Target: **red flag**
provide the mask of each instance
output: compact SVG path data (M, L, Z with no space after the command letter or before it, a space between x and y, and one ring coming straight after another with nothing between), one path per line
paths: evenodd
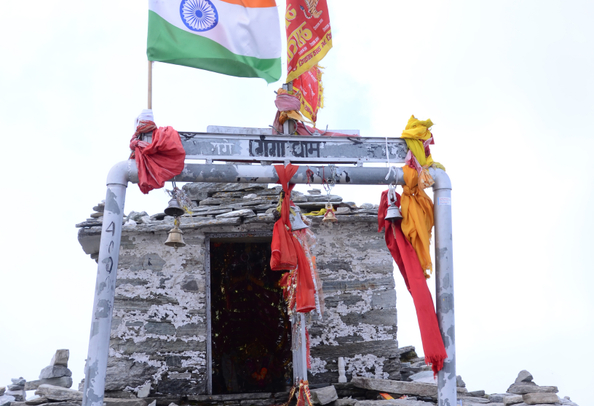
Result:
M297 78L293 80L293 94L300 100L301 104L300 110L303 115L307 118L315 125L317 118L318 109L323 107L323 88L321 82L322 72L318 65L316 65Z
M332 46L332 38L329 17L326 0L288 0L285 17L287 40L287 84L316 65L326 54Z

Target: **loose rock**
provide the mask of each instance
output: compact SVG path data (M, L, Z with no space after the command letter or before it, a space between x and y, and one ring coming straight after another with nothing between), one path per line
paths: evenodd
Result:
M50 365L58 365L62 366L67 367L69 358L69 350L67 349L58 349L52 358Z
M338 395L334 386L331 385L326 387L315 389L310 390L314 403L315 404L325 405L334 401L338 399Z
M33 390L37 389L40 385L45 384L62 387L66 388L70 388L74 382L70 376L62 376L64 377L44 379L26 382L25 389L27 391Z
M81 401L83 396L82 392L52 385L43 384L38 387L35 393L36 395L43 396L47 398L51 401Z
M527 405L550 404L558 403L559 399L557 395L553 393L529 393L524 395L523 396L523 400Z
M512 395L510 396L506 396L503 400L503 404L506 406L522 403L523 401L523 399L521 395Z
M533 378L529 371L523 370L519 372L518 376L515 381L516 384L519 384L523 382L532 382Z
M42 369L39 376L40 379L58 378L66 376L72 376L72 372L65 366L61 365L51 365Z
M539 386L533 383L525 383L521 384L513 384L508 388L507 392L521 395L529 393L542 393L544 392L557 393L559 389L555 386Z

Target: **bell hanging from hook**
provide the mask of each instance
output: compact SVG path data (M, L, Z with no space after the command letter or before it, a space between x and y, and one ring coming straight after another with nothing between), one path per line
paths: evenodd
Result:
M325 209L326 207L326 212L322 221L325 222L334 222L338 221L335 215L333 207L331 203L326 203Z
M390 185L388 192L388 198L389 204L385 218L385 220L389 220L393 222L397 221L398 219L402 219L403 217L400 210L396 205L397 197L396 199L395 185Z
M291 212L289 216L290 221L292 230L294 231L306 228L308 228L308 225L306 225L301 216L301 212L299 207L295 206L290 208L296 213L294 214Z
M168 237L164 245L170 246L176 248L183 247L186 245L183 239L183 232L178 226L178 221L177 217L174 222L174 226L168 233Z
M168 206L164 211L165 214L174 217L178 217L184 214L184 210L180 205L176 198L174 197L168 202Z

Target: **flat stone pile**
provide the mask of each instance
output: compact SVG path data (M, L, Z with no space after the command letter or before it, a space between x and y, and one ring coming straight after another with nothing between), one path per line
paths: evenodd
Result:
M402 347L400 354L411 361L402 363L414 373L405 380L397 380L353 377L350 382L321 385L311 388L312 399L315 405L342 406L437 406L437 385L428 366L419 364L424 359L415 356L414 347ZM78 390L69 389L72 383L71 374L67 368L68 350L58 350L49 366L42 370L39 380L27 382L24 378L12 379L12 384L7 387L0 387L0 406L82 406L82 382ZM557 396L558 388L554 386L539 386L533 380L533 376L523 369L505 393L486 394L484 390L468 391L461 377L457 376L457 404L463 406L547 406L554 405L579 406L568 397L562 398ZM221 395L194 395L181 398L165 397L149 397L149 390L140 390L136 395L131 392L105 392L104 406L269 406L285 404L290 393L256 393ZM25 390L35 390L35 396L25 400L26 396ZM295 405L295 399L290 404Z
M180 217L180 229L185 230L192 230L218 226L238 226L244 224L270 224L271 229L277 218L276 209L282 190L281 186L268 187L267 185L254 183L242 184L231 183L227 184L201 182L203 183L188 183L182 188L191 203L190 212ZM338 222L377 222L378 204L364 203L359 206L353 202L344 202L340 196L322 192L320 189L310 189L306 194L296 191L291 192L291 199L303 214L324 209L327 203L332 204ZM105 203L101 202L93 208L93 213L84 221L75 225L79 230L78 239L84 251L97 261L99 249L99 240L105 207ZM173 226L174 218L163 213L151 214L133 211L123 218L123 231L148 231L152 232L169 231ZM323 215L309 217L315 225L322 221ZM380 195L369 197L379 203Z
M26 397L25 386L26 382L24 378L20 377L11 379L12 383L7 387L0 387L0 404L12 401L24 401Z
M282 190L281 186L268 187L262 184L231 184L209 183L204 182L187 184L183 186L183 190L192 203L191 214L184 214L181 218L181 227L197 228L201 226L224 225L233 225L258 222L267 223L274 223L277 218L274 214ZM327 203L332 203L338 221L346 221L348 216L352 220L361 217L377 216L378 204L366 203L359 206L352 202L344 202L341 196L330 194L324 194L318 189L312 189L306 194L293 190L291 197L295 205L299 207L302 213L307 213L325 208ZM124 219L124 228L139 225L159 226L161 223L172 223L173 219L163 213L149 215L145 212L130 212ZM94 212L84 221L75 226L79 228L101 227L104 209L104 201L93 208ZM380 196L375 198L379 202ZM163 227L171 227L167 224Z
M54 355L49 365L41 370L38 380L30 381L26 381L23 377L11 379L12 384L8 386L8 391L5 387L0 387L0 406L13 404L24 403L26 398L26 391L36 390L42 385L50 385L56 387L68 388L72 386L72 372L68 369L67 365L69 357L69 350L65 349L58 349Z
M355 377L349 382L355 387L365 389L367 397L373 399L365 400L358 400L353 403L344 399L337 401L334 406L389 406L393 405L412 406L432 406L437 404L437 384L433 382L432 372L427 370L428 374L420 373L411 376L412 381L397 381ZM464 406L497 406L556 405L577 406L569 397L559 398L556 394L559 390L554 386L540 386L532 381L533 377L528 371L524 370L519 373L517 378L505 393L486 394L483 390L469 392L465 387L465 384L459 376L457 380L457 394L458 404ZM380 393L387 394L395 399L385 400L374 400Z

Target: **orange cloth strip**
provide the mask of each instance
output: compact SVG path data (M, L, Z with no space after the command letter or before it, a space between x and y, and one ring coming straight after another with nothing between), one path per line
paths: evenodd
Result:
M432 229L434 224L433 203L429 197L422 189L418 187L418 174L416 170L404 165L403 170L405 183L401 200L403 221L401 225L402 231L407 239L414 248L427 279L432 269L432 265L429 248Z

